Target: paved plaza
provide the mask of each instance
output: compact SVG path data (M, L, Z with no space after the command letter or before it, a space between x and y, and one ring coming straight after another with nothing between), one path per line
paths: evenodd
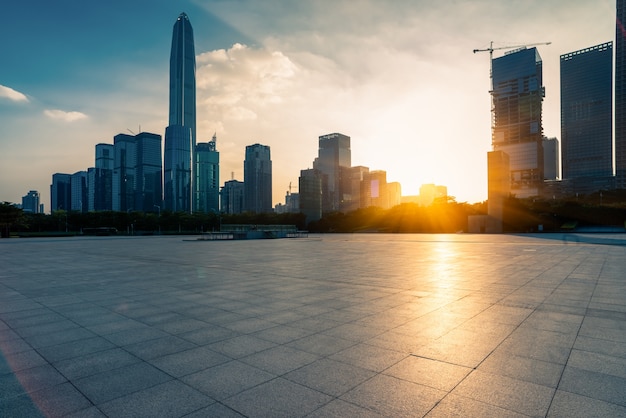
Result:
M234 241L202 241L182 236L0 239L0 417L471 417L626 417L626 234L438 235L336 234L293 239Z

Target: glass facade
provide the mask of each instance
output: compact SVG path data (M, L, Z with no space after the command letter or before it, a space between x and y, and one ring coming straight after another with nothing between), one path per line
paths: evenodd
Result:
M562 158L564 179L574 179L584 177L607 177L613 175L612 134L612 70L613 44L609 42L560 56Z
M231 180L225 182L224 186L221 191L221 212L228 214L239 214L243 212L244 202L244 183L237 180Z
M520 198L540 195L544 177L543 170L544 166L542 140L542 103L545 92L542 82L542 60L536 48L524 49L513 51L493 60L492 65L493 91L492 89L493 115L492 147L494 151L503 151L509 155L511 175L511 193Z
M114 211L124 211L137 210L134 199L135 195L135 188L136 174L135 170L136 164L136 150L135 137L127 134L119 134L114 137L114 166L112 178L112 207Z
M272 165L269 146L258 144L246 146L244 166L244 210L253 213L268 213L273 211L272 198Z
M193 31L188 16L182 12L174 23L170 59L169 112L169 125L166 129L165 140L164 179L164 208L173 211L193 212L195 180L192 174L194 158L192 154L195 150L196 138L196 103L195 54Z
M196 165L196 204L195 211L204 212L219 212L219 153L216 149L216 137L214 136L212 141L205 143L198 143L196 146L195 157Z
M161 135L145 132L135 135L137 157L135 189L135 202L136 210L147 212L157 212L162 204L162 173Z
M319 137L319 146L318 155L313 164L313 168L318 170L327 176L327 181L323 185L322 203L324 212L342 210L344 205L350 201L351 178L350 177L351 160L350 137L339 133L334 133L325 135Z
M626 189L626 0L617 0L616 5L615 57L615 160L615 173L616 187L619 189Z
M51 194L51 212L58 210L63 210L67 211L71 210L71 175L63 173L56 173L52 175Z
M164 162L164 209L172 211L180 211L191 212L191 201L192 197L191 178L191 129L180 125L174 125L166 128L165 139Z

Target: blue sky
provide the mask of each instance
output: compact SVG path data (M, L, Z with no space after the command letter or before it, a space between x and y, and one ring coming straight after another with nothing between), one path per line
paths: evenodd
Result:
M374 0L263 1L245 0L133 0L104 2L27 0L2 4L0 17L0 200L18 202L32 188L39 191L48 212L50 204L49 188L53 172L71 173L94 166L94 145L111 142L117 133L140 130L163 134L167 121L169 54L172 26L180 12L188 13L194 30L197 59L198 141L208 141L215 131L221 156L221 183L233 177L242 181L245 146L256 142L271 146L274 176L274 203L283 202L290 182L295 192L300 169L310 168L317 153L317 137L335 131L351 136L352 164L387 171L388 181L400 181L404 195L417 194L421 183L448 185L449 194L461 201L475 202L486 199L486 152L490 149L488 53L472 54L474 48L486 48L492 39L499 46L551 41L551 45L538 47L544 62L544 134L560 138L558 55L613 40L615 9L614 0L525 1L517 2L491 0L459 1L396 0L388 3Z

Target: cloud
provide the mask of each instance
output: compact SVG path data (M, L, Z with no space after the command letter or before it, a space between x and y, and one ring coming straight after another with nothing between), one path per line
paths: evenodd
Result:
M0 98L6 98L12 101L19 102L29 102L28 98L24 94L13 89L12 88L1 85L0 86Z
M74 111L65 111L57 109L48 109L44 110L44 114L51 119L60 120L67 122L73 122L84 119L89 117L85 114L80 112Z
M208 98L202 104L209 105L211 114L214 119L252 120L256 118L256 113L255 109L282 102L285 93L289 88L297 71L295 64L286 56L278 51L273 51L266 48L253 48L236 42L231 48L215 50L203 53L197 56L197 71L196 80L199 98L204 97Z

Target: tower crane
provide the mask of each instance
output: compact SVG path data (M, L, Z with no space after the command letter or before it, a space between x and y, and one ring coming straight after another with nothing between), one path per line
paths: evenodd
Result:
M514 49L523 48L541 45L550 45L552 42L544 42L527 44L519 45L498 47L494 48L493 45L493 41L490 41L490 45L489 48L481 49L474 49L473 52L474 54L478 52L489 52L490 66L490 89L489 93L491 94L491 121L492 135L494 131L495 118L494 114L495 110L494 105L493 90L494 92L493 77L493 51L497 50Z
M512 49L523 48L541 45L550 45L552 42L544 42L527 44L511 46L496 47L495 49L493 46L493 41L490 41L490 45L489 48L481 49L474 49L472 53L483 52L489 52L490 64L490 72L491 90L493 90L493 76L492 72L493 64L493 51L497 50Z

